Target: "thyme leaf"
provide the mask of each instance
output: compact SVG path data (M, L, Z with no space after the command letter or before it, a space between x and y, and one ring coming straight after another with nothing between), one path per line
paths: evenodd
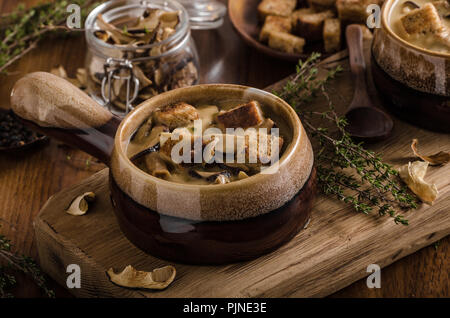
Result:
M320 57L320 53L314 53L304 61L299 61L296 69L296 73L284 86L281 90L274 93L292 106L300 117L307 132L317 143L315 151L319 187L323 194L335 196L340 200L351 205L358 212L369 214L375 210L380 216L387 215L393 218L396 224L408 225L408 220L397 210L408 210L417 207L417 198L409 193L407 189L399 183L398 172L390 165L382 161L382 156L364 148L362 143L356 143L346 131L347 119L337 114L327 90L327 84L342 71L342 67L338 66L328 71L325 77L319 77L318 65ZM324 97L328 105L328 109L322 112L307 110L307 104L320 95Z

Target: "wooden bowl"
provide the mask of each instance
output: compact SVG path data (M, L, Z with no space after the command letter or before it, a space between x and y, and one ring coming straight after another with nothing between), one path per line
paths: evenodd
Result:
M313 52L317 52L322 53L322 57L326 57L331 54L324 54L323 44L319 42L311 44L306 44L305 49L305 53L301 54L291 54L282 52L271 48L267 45L259 41L259 35L262 25L263 24L259 21L257 7L261 0L229 0L228 5L228 11L231 22L238 33L248 45L265 54L278 59L296 62L300 59L305 59Z

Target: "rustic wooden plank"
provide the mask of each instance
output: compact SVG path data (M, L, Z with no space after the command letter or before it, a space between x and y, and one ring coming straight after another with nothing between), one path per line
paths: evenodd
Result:
M61 147L52 140L50 145L43 149L19 155L10 155L0 154L0 232L11 238L16 251L37 258L37 251L32 224L33 220L49 196L86 178L103 167L92 163L89 167L85 163L89 157L80 151ZM236 83L262 88L288 75L293 69L293 64L270 58L246 46L233 30L228 17L221 29L210 31L194 31L193 35L198 48L201 61L201 83L213 82ZM384 282L381 289L368 289L362 279L334 295L340 297L449 297L449 277L448 279L450 236L440 241L439 247L435 248L431 246L404 258L383 270L382 278ZM52 39L42 42L36 50L28 54L9 69L11 76L0 76L0 107L8 107L10 90L15 81L23 75L33 71L48 71L52 67L63 64L72 76L76 69L83 66L86 47L82 36L70 38ZM35 297L41 295L29 280L20 280L14 294L19 297ZM17 0L0 0L0 12L7 13L17 5ZM51 284L59 297L68 295L55 284ZM28 6L36 4L41 0L22 0ZM429 149L434 150L434 145L430 145ZM66 160L69 155L72 160Z
M41 212L35 224L36 235L43 268L57 281L64 285L66 277L65 267L72 262L82 265L82 273L90 273L82 278L82 289L72 291L76 296L185 297L319 297L328 295L368 275L365 270L369 264L375 263L383 267L450 234L450 215L448 211L450 204L450 165L442 167L430 167L426 179L436 184L441 195L433 206L421 205L419 209L408 212L409 226L395 225L391 218L357 214L347 206L331 198L319 196L314 208L311 223L289 243L272 253L253 261L221 266L191 266L175 263L178 275L175 281L167 290L159 292L139 292L120 289L109 282L104 272L110 267L120 269L129 264L146 271L169 263L145 254L133 246L121 235L110 206L109 194L106 186L107 172L103 171L73 188L65 190L51 198ZM419 138L421 151L427 153L446 148L450 143L450 136L427 131L396 120L392 137L385 142L373 146L374 150L384 153L385 160L397 166L412 160L410 146L411 138ZM74 197L85 191L94 191L99 195L98 201L87 215L80 217L67 216L63 211ZM334 93L336 107L342 110L352 97L352 83L346 62L341 63L346 71L332 85L329 91ZM323 109L324 103L318 99L314 105L319 109ZM280 84L269 89L276 89Z

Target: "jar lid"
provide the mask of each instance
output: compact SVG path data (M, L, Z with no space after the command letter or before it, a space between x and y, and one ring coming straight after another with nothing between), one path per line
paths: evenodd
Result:
M201 30L219 28L222 24L227 10L225 5L221 3L216 0L178 0L178 2L184 6L189 15L190 25L192 29L197 29Z

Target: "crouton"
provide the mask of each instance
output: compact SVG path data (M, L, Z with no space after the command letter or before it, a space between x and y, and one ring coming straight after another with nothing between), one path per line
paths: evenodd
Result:
M284 141L281 136L275 136L266 134L259 131L245 131L245 163L255 164L269 164L273 155L280 154ZM278 147L274 149L277 153L272 153L272 145L277 145Z
M270 32L269 37L268 45L272 48L278 50L288 53L294 53L298 54L303 53L303 48L305 44L305 39L293 35L288 33L282 32L278 32Z
M367 7L371 4L376 4L381 5L383 1L381 0L337 0L336 3L338 14L340 20L345 23L360 23L365 24L368 17L370 13L367 11Z
M422 8L413 10L401 18L401 22L404 29L408 34L424 34L428 33L433 34L440 34L443 30L442 21L441 23L440 17L434 5L430 3L426 3Z
M154 113L153 117L157 123L164 125L172 129L179 127L183 127L189 125L193 120L199 119L199 115L197 111L193 106L183 102L181 102L176 104L167 106L159 110Z
M272 16L267 16L267 17L263 26L260 33L260 41L267 42L269 37L269 33L272 31L276 31L285 32L289 33L291 30L291 21L290 17Z
M340 20L338 19L326 19L324 23L323 35L325 52L329 53L339 51L341 47L341 27Z
M329 18L333 18L335 16L333 11L329 10L321 12L317 12L311 8L303 8L295 11L292 15L292 20L294 32L298 35L308 40L315 41L321 40L323 35L323 29L324 21Z
M264 120L260 107L258 102L252 101L246 104L238 106L230 110L220 113L217 117L217 121L222 128L241 128L245 129L249 127L259 126Z
M268 15L272 15L288 17L292 13L296 6L298 0L263 0L258 6L258 12L261 20L264 20Z
M316 10L317 11L324 11L328 9L335 9L336 0L308 0L309 7L310 7Z

